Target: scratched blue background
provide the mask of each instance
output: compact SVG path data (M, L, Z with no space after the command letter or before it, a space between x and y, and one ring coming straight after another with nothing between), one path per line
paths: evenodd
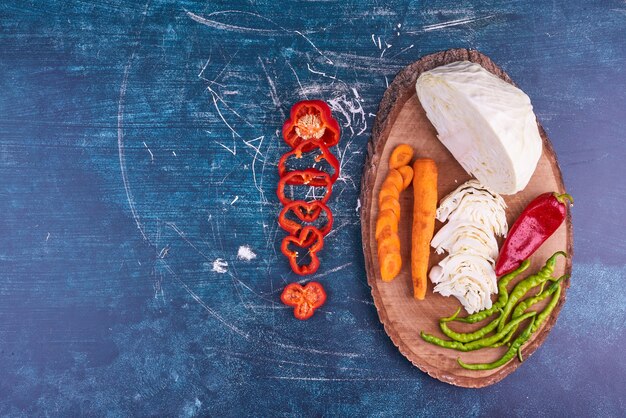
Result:
M2 1L0 16L0 414L15 416L373 415L377 416L548 415L615 416L626 414L626 297L623 289L626 272L626 186L624 182L626 99L626 7L622 1L463 1L224 1L201 3L154 0L136 4L125 1L76 2ZM482 390L459 389L436 381L410 365L393 346L378 321L365 278L357 200L365 150L377 106L387 85L401 68L425 54L453 47L475 47L495 59L528 94L558 153L568 191L575 196L575 268L566 306L547 341L519 370L499 384ZM277 229L276 162L287 149L277 133L292 102L316 97L330 102L344 132L338 152L343 173L329 202L337 219L316 278L326 286L330 300L311 320L299 323L277 298L284 284L297 280L276 248L284 233ZM239 247L248 246L257 256L252 260L238 259Z

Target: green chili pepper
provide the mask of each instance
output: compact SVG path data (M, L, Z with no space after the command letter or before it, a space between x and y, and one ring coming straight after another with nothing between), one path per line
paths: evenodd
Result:
M466 369L473 370L489 370L497 368L507 363L514 358L521 348L522 345L530 338L535 322L535 317L525 329L523 333L515 339L511 346L501 358L491 363L476 363L472 364L464 363L460 358L456 359L460 366Z
M562 289L561 282L562 279L566 279L570 275L565 275L560 277L558 281L554 283L551 287L557 287L554 290L554 294L551 300L541 313L537 315L535 323L532 332L535 332L550 315L558 303Z
M454 321L458 315L461 311L461 308L460 305L452 316L440 318L439 323L446 322Z
M490 346L491 348L495 348L500 347L506 344L509 344L510 341L517 330L518 326L516 326L500 341Z
M550 287L543 292L533 297L524 300L518 304L513 312L512 317L513 319L519 317L530 307L535 304L540 302L556 292L559 294L555 296L557 302L561 291L560 282L570 276L568 275L564 275L559 278L554 280ZM509 342L516 331L518 327L514 327L505 338L492 346L494 348L499 347ZM536 322L538 323L537 327L545 320L545 316L539 320L549 305L537 316ZM549 315L553 308L547 313ZM549 280L553 280L551 277Z
M544 291L535 296L526 299L520 302L515 308L512 314L512 318L520 317L529 307L538 303L542 301L555 292L559 287L560 282L568 276L565 275L557 279L554 283L553 283Z
M420 335L426 342L446 348L454 349L460 351L471 351L486 347L488 347L504 338L509 332L521 322L536 315L536 312L530 312L513 320L503 328L504 329L492 336L483 338L466 343L444 340L432 335L421 332Z
M475 331L468 333L459 333L452 330L448 327L447 322L449 321L440 322L440 328L443 333L447 336L453 340L461 342L469 342L480 339L494 330L498 326L500 317L497 317L489 323L483 327ZM502 312L500 309L500 315Z
M540 285L539 289L538 294L543 292L545 287L546 282L544 282Z
M445 322L456 321L466 323L475 323L481 321L495 313L507 303L508 295L507 286L516 276L528 269L530 262L529 260L524 260L520 266L515 270L501 277L498 282L499 295L498 300L494 303L490 309L484 310L462 318L457 318L458 313L460 312L460 308L453 316L446 318L441 318L440 323Z
M497 329L499 333L503 329L510 314L516 304L530 289L541 284L549 279L555 268L558 256L567 256L565 252L561 251L555 253L547 260L545 265L535 274L528 277L517 284L511 293L505 306Z

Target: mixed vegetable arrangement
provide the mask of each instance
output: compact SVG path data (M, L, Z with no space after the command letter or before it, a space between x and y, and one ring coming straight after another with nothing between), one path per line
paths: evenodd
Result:
M452 316L439 319L440 330L448 339L421 332L423 341L442 347L464 352L507 345L508 349L500 359L491 363L471 364L458 359L460 367L475 370L487 370L503 366L516 356L522 361L521 348L544 323L558 304L565 276L553 277L558 257L568 256L562 251L555 252L540 270L520 280L520 276L530 267L530 257L559 227L566 218L568 203L574 202L570 194L544 193L529 204L509 230L506 217L506 203L499 193L513 194L525 188L531 178L541 154L542 144L529 98L520 90L483 69L480 65L467 62L456 62L421 74L416 83L416 91L428 117L437 130L439 139L469 173L475 176L442 199L437 208L437 166L433 160L422 158L415 159L409 175L403 175L402 170L408 171L414 153L409 144L401 144L391 151L387 174L378 193L378 209L375 232L380 278L388 283L402 272L401 244L398 233L401 208L398 197L409 185L405 180L412 175L413 203L411 246L411 272L414 298L420 300L426 297L427 276L434 285L433 291L445 296L455 296L462 305ZM489 322L468 332L458 332L450 326L455 322L473 324L492 318ZM449 253L438 264L429 269L430 247L438 254ZM433 237L436 220L445 223ZM542 310L534 308L547 299L551 299ZM505 238L504 244L498 249L497 236ZM469 315L459 316L463 307ZM508 285L517 281L509 293Z

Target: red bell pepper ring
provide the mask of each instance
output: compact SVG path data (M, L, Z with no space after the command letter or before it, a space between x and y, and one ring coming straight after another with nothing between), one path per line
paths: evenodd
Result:
M320 100L312 100L308 101L302 101L293 105L290 112L290 118L284 123L282 131L285 142L294 149L304 142L308 144L305 148L311 147L314 140L322 143L327 147L331 147L337 144L340 138L340 128L338 123L332 116L331 110L327 104Z
M320 264L317 254L323 247L323 235L317 228L310 226L306 226L302 228L297 236L286 236L281 243L281 251L289 260L292 270L299 275L307 275L315 273L318 269ZM302 265L298 264L299 255L310 255L310 262L306 265ZM291 243L308 250L306 254L302 254L289 248Z
M315 310L323 305L327 298L326 292L321 284L317 282L310 282L303 286L297 283L292 283L286 286L281 294L281 302L288 306L294 307L294 315L297 319L302 320L308 319L313 315Z
M277 195L280 202L284 205L286 205L296 200L286 197L284 193L286 184L299 186L306 185L317 187L323 187L327 190L322 198L312 198L311 201L318 200L323 203L327 202L332 192L332 182L330 176L326 173L322 172L318 170L309 168L304 170L297 170L289 172L280 178L277 189Z
M297 235L304 226L300 223L287 217L290 212L294 213L299 220L304 223L310 224L316 221L323 211L326 216L326 221L322 227L317 227L324 237L332 230L333 221L333 217L331 212L327 205L317 200L309 202L298 200L286 205L281 211L278 218L278 222L281 227L292 235Z
M305 153L313 152L319 149L321 155L317 155L314 159L314 163L318 163L324 160L329 164L333 171L330 175L331 182L334 183L339 176L340 172L340 164L336 157L328 150L328 148L318 141L312 141L310 142L303 142L293 150L283 155L280 159L278 164L279 176L282 177L288 172L286 164L290 158L302 159ZM310 184L314 186L323 186L323 182L320 182L318 179L314 179ZM312 169L322 172L314 167Z
M566 218L568 203L573 203L573 198L568 194L561 194L548 192L540 195L528 204L522 213L512 226L499 254L495 269L497 276L505 275L519 267L523 261L529 258L558 228Z

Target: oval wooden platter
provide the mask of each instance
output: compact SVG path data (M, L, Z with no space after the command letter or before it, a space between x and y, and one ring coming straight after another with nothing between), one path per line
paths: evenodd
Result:
M388 170L388 159L392 150L400 143L407 143L413 146L416 156L433 158L439 167L438 194L441 199L470 177L437 138L435 129L428 120L415 92L415 81L422 72L459 60L468 60L479 64L502 79L513 84L507 74L484 55L475 50L455 49L429 55L408 66L398 74L383 96L376 119L362 178L361 201L362 236L368 281L379 316L388 335L404 356L421 370L442 381L463 387L478 388L496 383L517 369L521 363L516 359L497 369L488 371L472 371L461 368L455 360L459 357L469 363L493 362L506 351L506 347L485 349L467 353L442 348L424 342L418 334L422 331L444 337L439 330L438 319L453 313L460 304L456 299L433 293L431 282L425 300L421 301L413 299L410 271L410 240L413 198L411 188L401 194L402 213L399 228L402 247L403 270L394 281L387 283L381 281L374 234L377 211L377 196ZM556 156L543 128L538 125L543 141L543 152L534 175L525 189L515 195L503 196L507 204L507 219L510 226L528 203L539 194L549 191L564 192L564 185ZM531 257L532 265L520 279L539 269L554 252L564 249L570 255L566 260L559 260L554 276L571 273L572 237L571 220L569 214L565 223ZM550 317L522 349L523 358L528 358L545 340L556 319L565 300L569 280L565 280L560 301ZM473 325L454 323L456 330L466 332L485 322ZM430 268L446 255L436 255L431 249ZM443 225L436 221L435 232ZM537 308L543 308L546 301Z

